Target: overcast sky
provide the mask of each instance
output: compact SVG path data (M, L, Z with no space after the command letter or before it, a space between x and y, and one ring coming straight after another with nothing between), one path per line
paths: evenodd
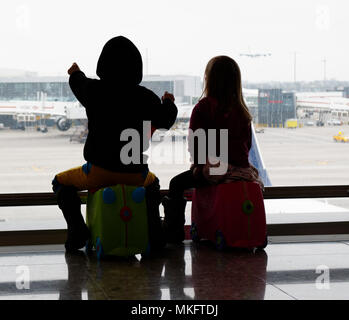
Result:
M312 0L215 0L130 0L126 1L90 0L0 0L0 35L1 39L0 68L24 69L38 72L43 75L64 75L71 62L75 61L91 76L95 76L96 63L104 43L113 36L122 35L129 37L141 51L144 63L144 74L185 74L202 76L206 64L211 57L222 54L231 55L240 65L244 81L294 81L294 52L296 52L296 80L319 80L324 78L324 60L326 59L326 79L349 80L349 47L348 43L349 23L348 12L349 4L347 0L316 1ZM270 57L251 58L239 56L240 53L272 53Z

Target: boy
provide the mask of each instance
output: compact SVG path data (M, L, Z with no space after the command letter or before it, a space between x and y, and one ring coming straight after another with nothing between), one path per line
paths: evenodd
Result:
M121 150L130 141L121 141L120 136L125 129L135 129L139 134L141 142L143 141L143 129L144 121L151 121L152 128L162 128L169 129L173 124L177 115L177 108L174 103L174 96L166 92L161 100L151 91L139 85L142 79L142 59L140 53L134 44L128 38L117 36L108 41L103 48L97 64L97 74L101 80L87 78L75 62L68 71L69 77L69 84L74 94L81 104L85 107L88 120L88 134L84 148L84 157L87 163L82 166L57 174L52 182L54 191L57 195L57 202L66 220L68 229L68 236L65 245L67 251L72 251L80 249L84 246L89 236L88 228L85 224L80 211L81 201L76 191L96 189L117 184L124 184L145 186L146 190L150 242L152 247L162 247L164 243L161 233L161 226L158 208L160 201L159 182L155 175L150 172L143 153L148 148L141 143L137 151L141 156L141 161L134 163L124 163L122 159Z

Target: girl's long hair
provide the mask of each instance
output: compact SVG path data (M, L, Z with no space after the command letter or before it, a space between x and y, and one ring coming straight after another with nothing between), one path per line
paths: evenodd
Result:
M205 70L205 84L202 96L215 98L218 102L218 107L225 113L230 111L234 108L237 108L241 111L243 116L248 122L252 122L252 117L244 101L242 93L241 74L238 64L231 58L227 56L216 56L209 61Z

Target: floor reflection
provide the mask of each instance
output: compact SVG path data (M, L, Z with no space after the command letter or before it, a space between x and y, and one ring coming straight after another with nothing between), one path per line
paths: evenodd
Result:
M265 292L268 257L265 251L261 250L254 252L239 250L232 250L224 252L218 252L209 247L204 249L202 245L191 247L192 273L192 279L195 295L195 299L217 299L222 300L251 299L255 300L264 299Z
M95 255L85 255L84 251L76 255L65 254L63 246L54 249L45 247L25 249L8 248L0 254L0 299L21 299L25 300L52 299L70 300L83 299L99 300L104 299L133 300L182 299L180 300L197 299L219 300L228 299L345 299L349 299L349 243L343 242L295 243L271 244L263 251L253 253L240 251L218 252L204 242L197 246L188 240L183 246L169 246L164 253L147 259L137 256L130 259L108 259L98 262ZM24 268L29 271L30 289L21 289L15 284L23 278L23 273L17 273ZM319 266L324 266L329 269L328 288L317 285L324 273L315 273Z
M79 300L84 299L98 300L107 299L130 300L150 300L171 299L176 300L205 299L209 300L260 299L284 300L297 299L310 299L314 300L325 299L349 300L349 243L345 242L293 243L271 244L263 251L253 253L240 251L219 252L204 242L197 245L187 240L183 246L170 246L161 254L148 258L135 257L128 259L115 258L97 261L95 253L87 255L83 252L73 255L64 253L64 247L54 248L45 247L24 249L8 248L0 254L0 299L36 300L43 299ZM325 267L329 272L326 286L319 284L319 280L323 279L324 273L317 273L319 266ZM26 289L16 284L29 280L30 288ZM28 270L23 274L20 270Z
M68 271L68 278L66 282L62 286L59 291L59 300L78 300L87 299L86 295L83 296L83 292L86 292L89 277L88 274L88 256L82 251L73 254L69 253L65 253L65 260L67 265Z
M142 300L158 300L223 299L263 299L265 294L267 262L268 258L266 252L260 251L254 253L241 251L218 252L213 248L204 244L197 246L187 244L179 246L172 246L162 253L152 257L138 259L134 257L129 259L114 258L98 261L94 254L87 255L83 252L76 254L64 254L68 270L68 277L60 289L59 299L64 300L82 299L86 298L91 299Z

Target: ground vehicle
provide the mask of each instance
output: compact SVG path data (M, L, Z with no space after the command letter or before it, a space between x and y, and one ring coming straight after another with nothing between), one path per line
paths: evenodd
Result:
M70 142L75 141L81 143L85 143L87 137L88 131L89 130L85 127L76 127L75 131L73 133L70 137Z
M286 128L297 128L298 124L297 119L287 119L286 122Z
M337 142L349 142L349 137L344 135L342 132L339 132L337 135L333 136L334 141Z
M257 133L264 133L264 128L256 128L255 131Z
M332 126L338 125L342 125L342 122L338 120L332 119L330 120L328 120L327 123L329 125L334 125Z

